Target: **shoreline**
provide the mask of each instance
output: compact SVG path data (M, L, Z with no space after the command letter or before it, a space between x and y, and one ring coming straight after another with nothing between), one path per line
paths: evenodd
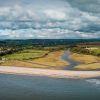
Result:
M9 74L22 75L37 76L45 76L57 78L65 78L80 79L84 79L89 78L100 77L100 71L77 71L65 70L61 70L49 69L35 68L28 68L18 67L10 66L12 67L8 66L0 66L0 73L5 74Z

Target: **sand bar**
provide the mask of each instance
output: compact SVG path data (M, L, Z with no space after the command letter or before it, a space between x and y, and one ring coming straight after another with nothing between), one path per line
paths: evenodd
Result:
M71 78L78 79L85 78L100 77L100 71L76 71L62 70L56 70L52 69L54 70L49 69L45 69L35 68L28 68L18 67L14 67L10 66L12 67L8 66L0 66L0 73L8 74L12 74L25 75L32 75L41 76L45 76L59 78Z

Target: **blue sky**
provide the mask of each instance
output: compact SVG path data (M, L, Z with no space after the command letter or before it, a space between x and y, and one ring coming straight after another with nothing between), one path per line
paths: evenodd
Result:
M0 0L0 39L37 39L37 38L41 39L48 38L53 39L57 39L64 38L62 39L77 38L100 38L100 0Z

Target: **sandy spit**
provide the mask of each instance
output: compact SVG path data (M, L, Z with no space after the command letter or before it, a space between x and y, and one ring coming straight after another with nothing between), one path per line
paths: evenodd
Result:
M33 76L31 75L40 76L45 76L59 78L71 78L78 79L85 78L100 77L100 71L76 71L62 70L56 70L52 69L54 70L49 69L45 69L35 68L30 68L16 67L4 66L0 66L0 73L9 74L25 75L29 75Z

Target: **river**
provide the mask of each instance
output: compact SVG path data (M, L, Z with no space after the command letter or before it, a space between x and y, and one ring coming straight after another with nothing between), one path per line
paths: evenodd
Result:
M87 71L87 68L86 70L76 69L75 66L77 66L81 64L86 64L84 62L80 62L73 60L75 59L70 58L71 53L70 50L69 48L65 53L64 51L64 54L59 58L65 61L69 62L69 65L68 65L64 67L63 66L63 70L69 70L82 71ZM94 69L95 71L99 71L99 69ZM92 71L94 70L88 69L88 71ZM99 61L98 62L99 64Z
M66 50L68 51L64 53L61 57L62 60L69 62L69 65L68 65L62 69L67 70L79 70L74 68L74 67L79 65L83 63L81 62L79 62L74 60L70 58L71 53L70 50Z
M95 79L66 79L52 78L46 77L34 76L16 75L14 75L0 74L0 100L100 100L100 80L99 78Z

